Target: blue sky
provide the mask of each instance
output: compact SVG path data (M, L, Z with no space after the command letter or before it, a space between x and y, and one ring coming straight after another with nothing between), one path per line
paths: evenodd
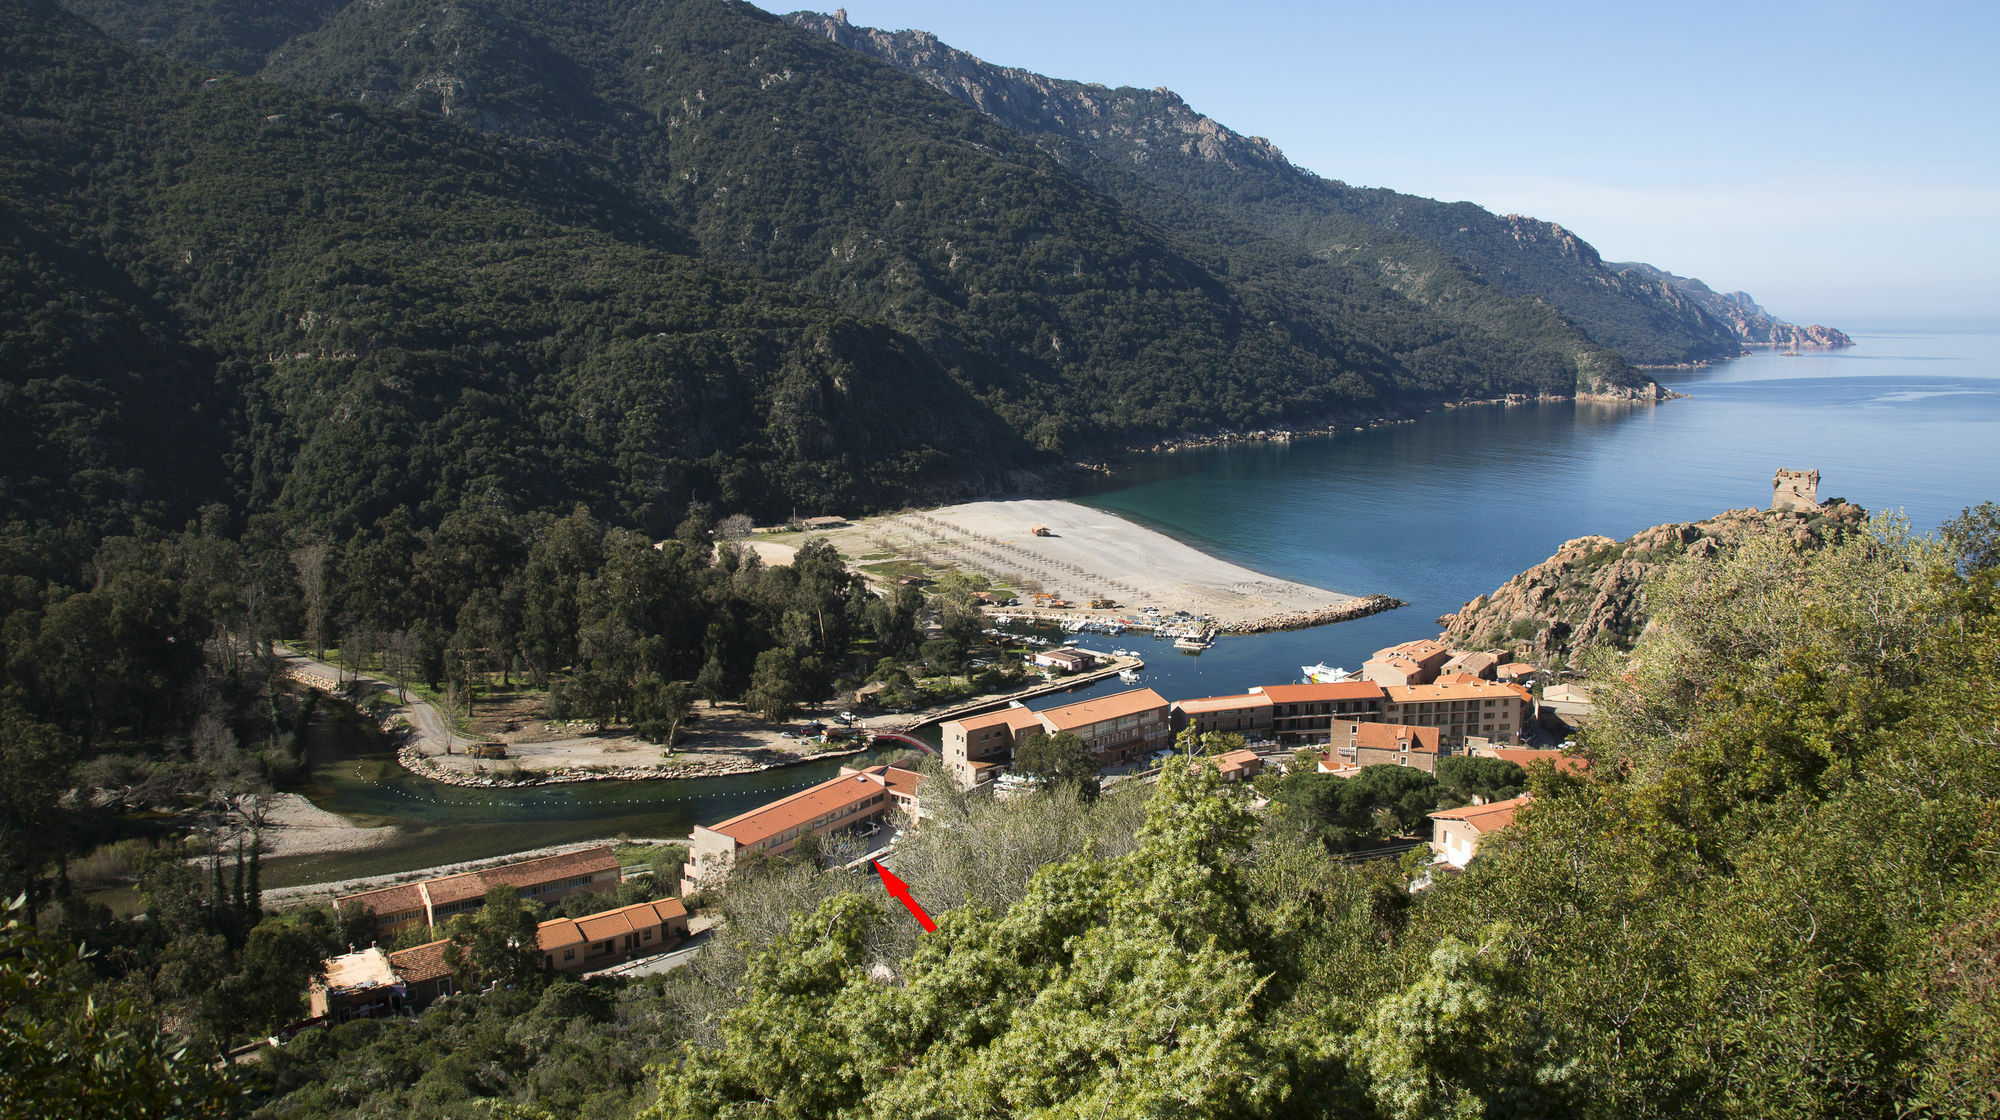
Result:
M1293 162L1326 177L1531 215L1568 226L1612 260L1638 260L1751 294L1781 318L1850 327L1925 319L2000 321L2000 16L1992 6L1934 4L1566 4L1374 3L1370 5L1019 0L979 4L847 0L849 20L863 26L924 29L991 62L1107 85L1167 86L1223 125L1276 142Z

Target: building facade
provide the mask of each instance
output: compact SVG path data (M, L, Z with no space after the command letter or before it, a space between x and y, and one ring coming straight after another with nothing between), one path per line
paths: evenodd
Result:
M876 821L897 812L913 823L919 812L917 789L923 775L896 767L875 766L861 769L843 767L840 776L711 826L698 826L693 830L689 861L683 871L682 892L684 896L721 883L743 857L756 853L781 855L794 850L800 838Z
M1370 722L1384 719L1386 695L1383 687L1370 681L1350 681L1332 684L1303 684L1269 685L1256 690L1272 701L1272 736L1280 745L1291 747L1328 744L1331 740L1335 720Z
M389 938L415 925L439 926L454 915L479 910L488 889L503 885L514 886L524 900L551 903L578 892L613 893L621 881L620 867L610 847L603 846L582 851L546 857L340 897L335 902L336 909L346 912L357 909L372 914L378 935Z
M1242 734L1246 740L1254 741L1268 737L1271 733L1273 705L1271 698L1260 691L1242 694L1175 701L1170 704L1170 729L1176 736L1187 727L1193 726L1198 735L1218 732Z
M1383 722L1438 729L1446 753L1462 748L1468 736L1476 736L1494 742L1515 742L1530 719L1534 704L1531 692L1516 684L1476 680L1460 683L1388 687Z

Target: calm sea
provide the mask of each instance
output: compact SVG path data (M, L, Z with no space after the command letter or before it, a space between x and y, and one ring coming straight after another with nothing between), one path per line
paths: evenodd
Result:
M1566 540L1593 533L1620 538L1657 523L1700 519L1729 508L1767 506L1775 468L1818 469L1821 498L1844 497L1873 511L1901 511L1923 532L1980 500L2000 500L2000 333L1882 333L1857 333L1855 347L1786 357L1768 350L1706 369L1655 375L1686 398L1648 407L1557 404L1441 410L1410 423L1288 443L1149 456L1120 470L1084 500L1261 572L1345 592L1387 594L1410 603L1402 610L1316 630L1223 641L1197 659L1159 646L1146 682L1170 697L1218 693L1294 679L1301 665L1326 661L1352 669L1380 646L1437 633L1436 619L1546 558Z
M1079 499L1152 526L1198 548L1266 573L1344 592L1392 594L1410 606L1363 620L1301 632L1226 639L1197 657L1142 637L1089 640L1086 645L1137 649L1149 660L1144 682L1172 700L1296 680L1302 665L1323 661L1353 669L1379 646L1437 633L1436 618L1546 558L1566 540L1591 533L1620 538L1656 523L1700 519L1725 509L1768 505L1772 472L1779 467L1822 471L1821 497L1844 497L1874 511L1900 510L1926 532L1968 505L2000 497L2000 333L1901 333L1858 333L1853 349L1785 357L1767 350L1705 370L1661 374L1660 381L1689 397L1655 406L1538 405L1441 410L1406 424L1288 443L1141 457ZM276 868L272 883L412 867L624 831L645 836L685 835L692 822L717 820L825 776L834 764L704 783L600 783L517 793L444 789L403 774L389 759L339 754L317 766L313 800L336 811L401 821L413 829L409 843L368 856L306 860ZM1128 687L1114 680L1048 704Z

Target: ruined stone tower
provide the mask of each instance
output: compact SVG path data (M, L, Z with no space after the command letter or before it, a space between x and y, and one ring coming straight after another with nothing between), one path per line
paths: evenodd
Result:
M1820 478L1819 471L1797 471L1780 469L1774 474L1771 510L1776 511L1794 510L1803 511L1814 511L1818 509L1817 488Z

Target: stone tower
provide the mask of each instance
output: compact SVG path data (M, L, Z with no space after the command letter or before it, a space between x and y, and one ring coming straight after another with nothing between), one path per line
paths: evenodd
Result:
M1771 510L1776 511L1796 510L1809 512L1818 510L1817 487L1821 477L1818 471L1797 471L1780 469L1774 474Z

